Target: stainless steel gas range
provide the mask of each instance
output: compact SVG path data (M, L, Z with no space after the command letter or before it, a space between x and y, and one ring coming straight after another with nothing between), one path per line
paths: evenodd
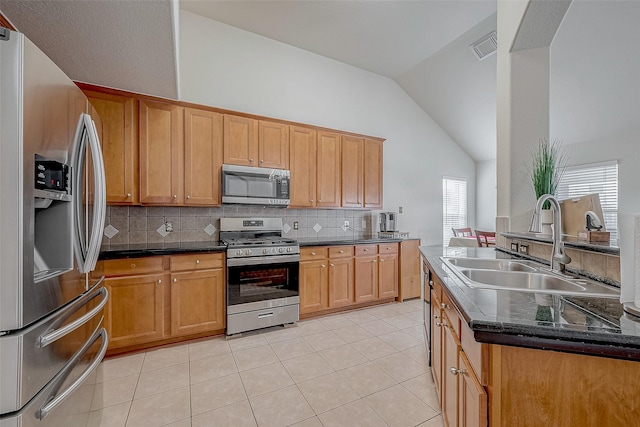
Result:
M220 240L227 245L227 277L226 281L227 309L226 335L230 335L246 331L295 322L299 320L299 246L296 241L282 237L282 220L278 218L221 218Z

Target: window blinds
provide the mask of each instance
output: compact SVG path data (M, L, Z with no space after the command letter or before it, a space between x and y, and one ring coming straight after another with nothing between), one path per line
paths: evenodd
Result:
M447 246L450 239L453 235L452 228L460 228L467 227L467 181L464 179L443 177L443 246Z
M611 239L617 239L618 183L618 168L617 161L572 166L566 168L557 188L556 195L559 200L583 196L587 194L598 193L604 217L605 227L611 234Z

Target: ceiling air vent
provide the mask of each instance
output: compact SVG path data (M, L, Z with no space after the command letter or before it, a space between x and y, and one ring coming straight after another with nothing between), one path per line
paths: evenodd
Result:
M497 51L497 36L496 31L492 31L492 32L486 35L472 44L470 47L480 61L482 59Z

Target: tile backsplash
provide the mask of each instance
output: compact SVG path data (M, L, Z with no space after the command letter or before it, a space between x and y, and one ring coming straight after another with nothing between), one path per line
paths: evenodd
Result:
M170 207L108 206L106 214L105 231L102 241L102 250L108 250L114 245L136 244L137 245L181 242L217 242L219 238L220 218L225 217L280 217L283 221L283 237L308 240L347 239L354 239L370 237L377 233L377 212L335 209L290 209L233 205L217 207ZM173 231L166 232L166 223L171 223ZM349 221L349 228L343 227L345 221ZM298 222L298 230L294 229L294 222Z

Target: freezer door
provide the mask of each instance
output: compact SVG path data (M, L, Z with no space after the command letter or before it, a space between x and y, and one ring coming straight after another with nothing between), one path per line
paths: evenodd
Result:
M100 325L77 353L51 381L21 410L10 415L0 416L0 427L81 427L91 425L100 425L100 419L96 419L90 412L93 399L101 395L99 388L103 385L97 382L97 368L106 353L108 342L107 331Z
M95 267L99 252L103 234L106 209L106 185L104 168L101 150L94 122L88 114L81 114L77 127L72 159L75 220L75 235L74 246L78 268L81 273L91 272Z
M28 328L0 337L0 379L0 414L16 411L22 407L49 382L55 377L83 346L94 330L103 324L103 311L110 295L99 281L92 289L70 304Z

